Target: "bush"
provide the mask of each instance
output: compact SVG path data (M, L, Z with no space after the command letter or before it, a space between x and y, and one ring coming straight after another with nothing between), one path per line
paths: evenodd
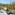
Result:
M13 13L15 14L15 10Z

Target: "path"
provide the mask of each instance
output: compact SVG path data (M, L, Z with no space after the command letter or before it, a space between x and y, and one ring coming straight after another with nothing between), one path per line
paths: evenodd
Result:
M6 11L0 10L5 13L0 13L0 15L7 15Z

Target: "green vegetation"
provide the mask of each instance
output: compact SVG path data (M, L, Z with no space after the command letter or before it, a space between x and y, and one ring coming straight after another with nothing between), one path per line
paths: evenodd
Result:
M12 8L11 4L6 4L1 4L0 2L0 7L1 5L3 10L5 6L6 5L6 6L9 5L8 6L11 10ZM15 2L14 4L14 10L15 8ZM13 12L14 14L15 15L15 11Z
M6 4L1 4L0 2L0 7L1 5L3 9L5 6L6 5L6 6L9 5L8 6L11 10L12 8L11 4ZM14 5L15 7L15 4Z

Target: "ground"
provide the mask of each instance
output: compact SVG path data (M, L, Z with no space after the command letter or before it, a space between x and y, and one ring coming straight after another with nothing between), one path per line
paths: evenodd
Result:
M0 13L0 15L7 15L6 11L0 10L5 13Z

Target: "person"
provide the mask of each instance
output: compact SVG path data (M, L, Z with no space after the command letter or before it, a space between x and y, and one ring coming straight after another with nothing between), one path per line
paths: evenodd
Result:
M6 12L8 12L8 6L5 7L7 8Z
M0 6L0 13L2 12L1 9L2 11L2 6Z

